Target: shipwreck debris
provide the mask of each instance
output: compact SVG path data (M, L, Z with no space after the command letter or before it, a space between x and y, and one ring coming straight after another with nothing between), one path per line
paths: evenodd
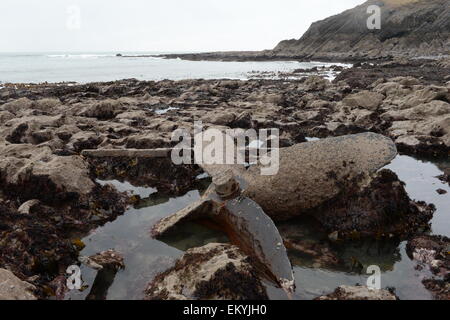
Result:
M153 227L152 235L158 238L177 226L182 222L187 221L207 219L218 225L228 236L231 242L239 247L244 253L253 258L260 274L281 287L291 297L295 287L292 269L283 241L274 223L264 212L260 206L251 199L241 196L239 184L234 177L232 172L228 170L221 173L213 178L213 183L207 191L201 200L162 220Z
M89 257L79 256L79 261L89 267L99 271L97 274L91 289L86 299L89 300L106 300L108 291L112 284L118 271L125 268L123 256L119 253L113 250L108 250Z

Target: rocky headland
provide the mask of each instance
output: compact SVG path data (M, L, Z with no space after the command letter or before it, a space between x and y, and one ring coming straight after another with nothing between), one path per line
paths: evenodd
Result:
M320 21L314 22L300 39L283 40L271 50L248 52L215 52L191 54L179 54L163 55L167 58L178 58L190 60L254 61L274 60L327 61L345 61L358 62L372 60L389 60L400 57L412 58L446 56L450 55L450 3L446 0L370 0L358 6ZM374 4L381 9L380 29L369 29L366 24L373 11L368 12L368 8Z

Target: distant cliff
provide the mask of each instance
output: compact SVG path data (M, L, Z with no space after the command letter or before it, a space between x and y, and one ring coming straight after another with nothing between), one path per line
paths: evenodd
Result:
M450 54L450 0L369 0L363 4L342 13L312 24L308 31L298 40L287 40L280 42L272 52L273 56L290 56L303 59L356 59L381 58L395 56L406 56L411 57L445 55ZM377 5L381 7L381 30L368 30L367 25L367 20L371 14L366 12L369 5Z

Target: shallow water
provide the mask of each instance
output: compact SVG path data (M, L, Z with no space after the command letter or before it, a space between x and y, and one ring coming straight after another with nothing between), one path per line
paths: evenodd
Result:
M148 191L149 197L114 221L98 229L82 240L86 245L81 255L91 255L107 249L114 249L124 254L126 269L118 272L107 294L107 299L141 299L145 288L155 275L171 267L176 259L182 255L185 250L213 242L226 242L227 238L222 234L192 223L186 225L175 235L161 241L151 239L149 231L158 220L175 212L200 198L199 190L192 191L181 197L168 199L160 196L153 189ZM344 264L338 267L319 267L309 258L296 253L290 253L290 259L293 266L297 288L294 299L312 299L322 294L330 293L340 285L366 284L369 275L365 273L369 265L378 265L382 271L381 280L381 287L395 287L396 294L402 299L432 299L431 294L420 284L427 271L418 271L414 269L415 264L405 253L406 242L386 241L366 241L348 242L333 248ZM437 209L432 222L433 234L450 235L450 187L435 177L443 173L440 168L450 165L448 161L436 161L420 160L400 155L387 167L397 173L406 184L406 188L411 198L435 204ZM327 238L327 234L322 234L308 221L289 222L289 230L294 230L296 237L305 241L318 242ZM85 299L91 289L97 271L82 266L83 281L88 286L83 292L73 291L67 295L67 299ZM271 299L285 299L286 297L281 290L268 286ZM112 182L121 189L126 188L142 195L144 191L116 181ZM361 274L350 267L353 260L358 261L362 266ZM441 196L435 191L440 188L449 192ZM285 225L279 224L280 231L284 230Z
M192 79L219 79L224 78L228 79L271 78L279 72L291 72L296 69L309 69L316 67L335 65L350 66L344 64L332 63L284 61L250 62L193 61L174 59L165 59L153 57L132 57L133 55L148 54L163 54L158 52L151 53L125 53L128 57L116 57L114 53L32 53L26 54L0 53L0 84L5 83L75 82L84 83L88 82L109 81L132 78L143 80L160 80L167 79L171 80ZM334 74L330 73L326 77L333 78ZM265 77L264 73L268 73Z

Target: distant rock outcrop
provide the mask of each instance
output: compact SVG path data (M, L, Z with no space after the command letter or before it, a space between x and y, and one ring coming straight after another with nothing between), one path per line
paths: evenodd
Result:
M274 56L286 57L290 56L303 59L327 59L336 60L386 58L399 56L410 57L446 55L450 54L450 1L446 0L369 0L363 4L342 13L312 24L308 31L298 40L293 39L280 42L272 52ZM381 9L381 29L370 30L367 26L367 20L372 14L367 10L370 5L378 5Z

